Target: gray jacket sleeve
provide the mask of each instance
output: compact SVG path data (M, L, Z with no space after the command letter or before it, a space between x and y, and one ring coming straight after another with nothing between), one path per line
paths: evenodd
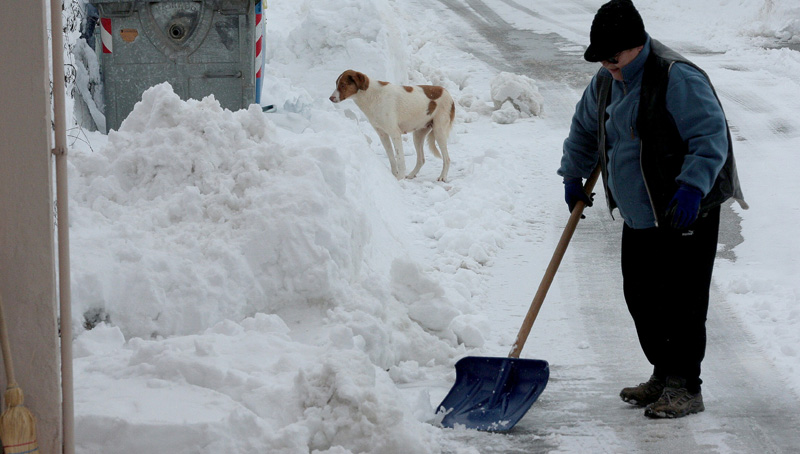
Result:
M694 68L685 64L675 63L670 71L666 105L675 122L681 137L688 145L688 153L684 160L681 172L676 179L679 183L688 184L697 188L705 195L709 192L725 162L728 149L727 128L724 113L706 77Z
M596 75L585 90L577 105L573 116L569 133L563 144L563 152L561 160L561 165L557 173L563 177L573 177L588 178L596 166L599 156L597 141L597 106Z

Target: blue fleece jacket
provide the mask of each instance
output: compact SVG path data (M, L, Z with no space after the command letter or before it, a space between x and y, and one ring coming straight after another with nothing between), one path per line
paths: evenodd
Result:
M650 38L648 37L643 49L636 58L622 69L623 81L613 80L606 124L608 163L607 187L616 202L621 215L628 226L638 229L655 227L656 220L640 166L641 141L636 127L644 64L650 52ZM698 188L704 196L709 192L727 157L727 128L724 114L707 79L692 66L676 62L669 72L666 105L675 122L682 139L688 144L689 154L685 157L681 172L675 181ZM597 145L597 96L595 75L577 105L568 136L564 143L561 164L558 174L564 177L588 178L599 159Z

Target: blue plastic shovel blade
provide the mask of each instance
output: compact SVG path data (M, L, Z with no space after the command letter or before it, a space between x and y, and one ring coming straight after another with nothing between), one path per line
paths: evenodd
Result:
M456 363L456 379L453 387L438 407L438 412L446 413L441 423L445 427L463 426L467 428L488 431L504 432L510 430L525 414L544 389L549 378L549 364L543 360L512 358L478 357L464 357Z

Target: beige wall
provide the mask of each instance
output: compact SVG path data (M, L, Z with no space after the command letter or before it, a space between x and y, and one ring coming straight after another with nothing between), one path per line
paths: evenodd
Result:
M52 191L51 124L48 61L49 51L46 30L45 3L41 0L0 0L0 291L4 301L16 378L26 397L25 405L37 416L39 445L43 454L61 452L60 430L61 414L59 351L56 313L57 309L54 258L54 208ZM0 375L0 386L6 387L5 370Z

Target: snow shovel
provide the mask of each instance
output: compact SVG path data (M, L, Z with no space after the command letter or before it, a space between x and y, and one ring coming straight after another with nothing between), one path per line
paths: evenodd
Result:
M438 412L445 414L441 422L442 426L451 428L457 425L472 429L497 432L509 431L523 417L545 388L549 377L549 363L543 360L519 358L521 352L577 225L585 207L585 203L579 200L572 212L517 336L516 340L507 358L495 357L464 357L456 363L456 377L453 387L438 407ZM590 195L600 173L599 165L584 185L585 192Z

